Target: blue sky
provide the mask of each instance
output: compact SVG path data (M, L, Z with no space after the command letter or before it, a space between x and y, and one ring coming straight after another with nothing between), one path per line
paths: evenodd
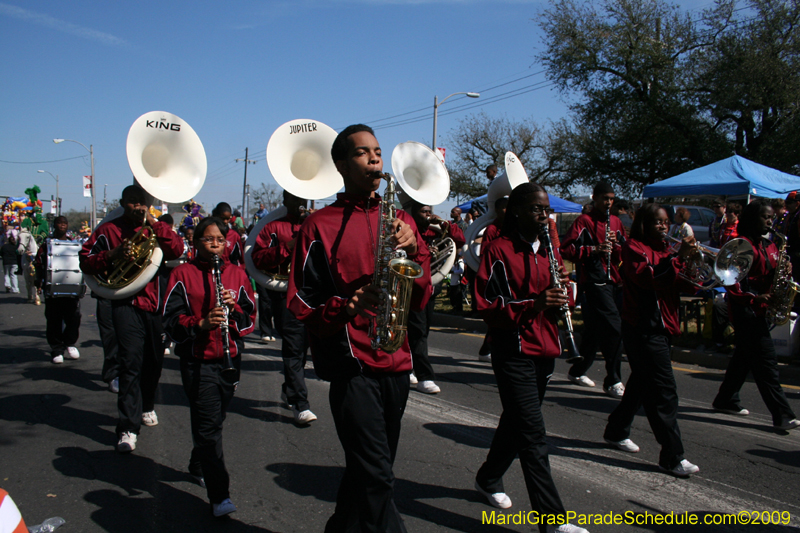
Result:
M372 124L385 153L385 170L390 171L390 149L406 140L431 143L433 98L461 91L480 91L480 100L452 98L439 109L438 144L446 147L447 135L466 115L483 111L492 116L531 117L541 124L564 116L567 104L549 86L535 57L541 46L541 33L534 20L546 4L534 1L410 0L184 1L144 1L129 3L80 0L61 2L0 0L0 47L2 54L0 94L3 110L0 122L0 194L18 196L35 182L42 188L42 199L55 195L55 181L39 168L59 175L64 210L90 206L81 191L81 176L90 174L88 153L76 143L53 144L52 138L69 138L94 147L99 204L106 183L110 200L132 181L125 150L126 133L135 119L147 111L166 110L186 120L202 139L208 161L208 179L196 199L208 208L219 201L241 204L243 166L233 160L244 157L245 146L258 162L248 168L248 182L274 184L265 161L266 144L273 131L288 119L313 118L339 130L354 122ZM683 4L690 8L709 4L699 0ZM452 202L435 210L443 215Z

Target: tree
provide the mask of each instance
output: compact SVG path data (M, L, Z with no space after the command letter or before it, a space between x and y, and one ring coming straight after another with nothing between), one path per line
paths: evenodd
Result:
M548 132L542 131L532 119L512 120L505 117L493 118L483 113L469 116L460 122L459 126L449 133L448 168L451 179L451 189L450 196L458 202L484 194L489 186L485 176L486 168L495 163L502 172L506 152L511 151L519 158L528 173L530 180L546 186L557 185L558 170L561 170L564 153L563 139ZM564 125L560 123L554 126L554 131Z
M726 7L730 10L732 6L722 5L712 23L720 35L714 46L697 54L698 71L694 83L697 88L697 104L719 123L731 141L736 154L786 172L800 173L800 155L796 148L800 142L800 123L798 119L800 99L800 5L797 1L751 0L747 4L749 9L728 25L734 30L726 32Z
M604 178L626 193L638 193L644 185L737 154L786 171L798 171L800 155L795 149L800 136L795 110L800 100L800 71L797 59L800 10L795 0L748 0L747 9L735 9L734 0L720 0L697 20L664 0L608 0L598 5L567 0L554 0L541 18L545 47L539 58L546 66L548 76L563 93L578 97L571 107L571 124L560 134L574 156L567 172L577 183L591 184Z
M252 194L254 200L254 204L264 203L267 210L271 211L283 205L282 190L271 186L269 186L262 182L258 188L253 189Z

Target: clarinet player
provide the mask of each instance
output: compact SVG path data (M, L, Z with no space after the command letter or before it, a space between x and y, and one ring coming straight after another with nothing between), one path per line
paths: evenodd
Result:
M586 533L585 529L566 523L566 512L555 485L550 469L545 426L541 406L547 384L552 375L556 359L561 352L557 326L558 312L569 300L563 289L551 287L552 277L548 254L539 237L542 228L547 228L547 219L550 212L549 198L544 188L534 183L523 183L512 191L500 237L490 243L481 255L481 263L476 279L477 306L489 326L493 368L503 409L487 458L477 473L475 487L493 506L504 509L513 506L503 487L503 476L518 455L533 511L552 518L539 526L540 533ZM563 286L569 279L555 251Z
M244 269L224 260L227 232L231 231L221 219L210 217L200 221L194 233L194 246L197 252L195 259L174 269L169 279L163 317L165 331L175 343L175 354L180 357L181 378L190 406L193 447L188 471L207 492L213 516L219 518L236 511L229 494L230 477L225 466L222 444L222 428L228 406L239 382L243 337L253 331L256 312L252 286ZM224 309L216 304L216 286L213 273L215 255L223 259L221 278L224 288L218 296L228 309L228 346L234 371L226 369L222 331L226 313Z

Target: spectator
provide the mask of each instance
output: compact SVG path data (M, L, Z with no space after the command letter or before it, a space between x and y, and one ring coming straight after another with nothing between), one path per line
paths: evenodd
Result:
M725 217L726 207L721 199L717 199L711 204L715 215L709 227L710 246L718 249L721 245L722 228L725 222Z
M255 213L254 217L259 220L266 216L269 212L266 208L264 203L260 203L258 211Z
M738 219L742 209L739 203L729 203L726 207L726 212L725 216L726 220L723 225L720 240L720 247L731 240L738 237Z
M685 237L693 237L693 232L692 227L687 223L691 215L687 208L683 207L678 207L675 211L674 218L675 222L670 229L669 235L674 238L682 241Z
M5 287L7 293L19 293L17 274L18 261L19 255L17 251L17 238L13 235L8 235L5 242L0 249L0 254L2 256L5 278Z

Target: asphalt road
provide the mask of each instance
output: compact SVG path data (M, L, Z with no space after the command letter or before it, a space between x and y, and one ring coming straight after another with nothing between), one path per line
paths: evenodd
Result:
M307 372L312 409L320 418L309 427L298 428L280 401L280 343L247 343L240 388L231 405L224 432L226 462L232 478L231 495L239 510L229 521L212 521L205 493L186 473L191 445L188 409L174 355L166 357L157 403L159 426L142 429L136 451L128 456L115 453L116 399L100 380L102 356L91 297L84 298L79 360L51 365L45 337L44 308L26 304L20 295L0 294L0 486L12 495L29 526L56 515L67 520L58 532L265 531L289 532L321 531L332 511L344 461L327 402L328 385ZM643 449L636 455L609 448L601 441L605 420L616 402L596 389L579 388L565 381L566 365L559 360L544 403L553 474L566 507L577 513L646 517L646 513L693 513L701 521L714 519L713 513L768 512L784 524L735 526L677 525L587 525L591 532L632 531L796 531L800 525L800 432L782 433L772 430L770 417L752 382L746 383L741 395L752 416L743 418L713 413L709 405L722 379L722 372L676 363L675 372L681 398L680 423L687 458L700 466L701 472L686 481L657 472L658 446L642 413L635 422L632 438ZM501 410L490 366L475 358L483 335L443 328L431 334L431 354L442 392L434 397L412 392L407 408L396 466L396 501L410 531L532 531L535 526L484 524L492 510L472 488L475 473L485 457ZM506 489L514 504L508 513L531 510L520 469L516 462L505 477ZM800 414L800 382L783 381L793 409ZM590 378L602 382L602 360L590 370Z

